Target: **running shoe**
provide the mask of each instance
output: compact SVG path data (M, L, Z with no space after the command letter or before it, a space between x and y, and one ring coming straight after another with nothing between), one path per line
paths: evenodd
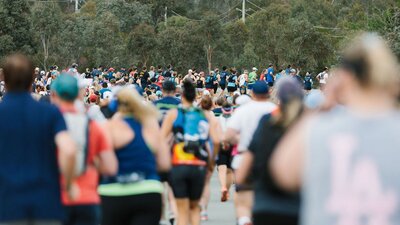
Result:
M202 211L201 214L201 221L208 221L209 220L208 215L206 211Z
M228 189L227 191L226 189L222 191L221 194L221 202L225 202L228 201L229 197L229 194Z

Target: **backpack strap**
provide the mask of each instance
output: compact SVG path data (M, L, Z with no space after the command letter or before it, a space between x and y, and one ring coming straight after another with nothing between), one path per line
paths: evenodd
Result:
M89 145L90 141L90 125L92 121L91 120L88 116L87 118L86 133L86 144L84 150L84 158L83 171L86 171L87 166L88 162L88 158L90 143Z

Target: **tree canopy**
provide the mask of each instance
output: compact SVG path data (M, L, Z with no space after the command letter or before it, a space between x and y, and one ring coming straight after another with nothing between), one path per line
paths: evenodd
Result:
M0 58L12 52L18 51L30 54L38 65L45 69L54 64L65 67L75 62L80 64L81 68L102 65L106 66L163 65L171 64L178 70L184 70L193 67L205 70L225 65L243 68L257 67L264 68L271 63L281 69L289 64L309 70L316 70L336 63L338 52L343 43L360 31L374 31L383 35L400 58L400 4L394 0L250 0L246 5L246 22L241 21L241 13L236 9L242 6L240 0L190 0L186 1L170 0L85 0L76 14L73 9L73 3L49 1L3 0L0 4Z

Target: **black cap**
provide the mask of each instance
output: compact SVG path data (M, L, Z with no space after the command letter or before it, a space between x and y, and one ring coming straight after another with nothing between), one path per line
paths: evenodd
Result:
M167 80L163 82L162 87L164 91L170 92L175 91L176 88L175 83L169 80Z

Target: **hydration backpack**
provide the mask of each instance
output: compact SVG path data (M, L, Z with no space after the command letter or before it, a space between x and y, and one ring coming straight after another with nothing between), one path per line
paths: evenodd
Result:
M67 126L68 132L71 136L75 143L77 148L76 159L75 171L75 175L78 176L82 175L86 170L87 164L87 160L89 148L89 131L90 119L85 114L79 113L64 113L63 116L65 120Z
M204 115L202 110L197 108L185 109L178 107L178 114L176 122L174 126L173 131L175 138L175 143L184 143L183 150L187 153L195 155L199 159L206 161L208 160L208 153L205 148L205 144L208 139L209 135L209 124Z

